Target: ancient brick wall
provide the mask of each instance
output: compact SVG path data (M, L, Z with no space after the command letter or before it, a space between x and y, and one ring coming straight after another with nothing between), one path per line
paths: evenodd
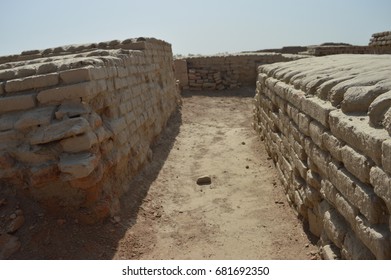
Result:
M229 88L235 88L244 85L254 85L256 80L257 72L257 66L277 62L289 61L299 59L306 56L284 54L268 53L246 53L244 54L216 55L217 56L204 56L188 57L179 61L179 63L187 62L187 67L178 67L178 77L187 76L187 80L182 78L180 80L182 88L193 90L221 90Z
M270 155L274 161L289 202L303 219L308 222L310 231L320 238L320 244L324 258L363 259L391 259L391 253L391 108L391 55L340 55L317 58L310 58L299 61L260 66L255 99L254 125L264 142Z
M150 145L162 130L171 114L175 109L179 96L175 83L171 46L166 42L154 39L139 38L122 41L115 41L76 46L68 46L38 51L29 51L16 56L0 57L0 183L15 186L19 192L32 197L54 211L64 211L78 217L80 221L93 222L118 211L120 195L127 190L127 183L151 155Z

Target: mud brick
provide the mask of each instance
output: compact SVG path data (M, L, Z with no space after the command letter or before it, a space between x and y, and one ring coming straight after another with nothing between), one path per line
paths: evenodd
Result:
M16 92L35 89L53 86L58 84L59 80L58 74L56 73L50 73L52 74L33 76L18 79L6 81L5 88L6 92Z
M364 217L358 216L356 218L356 225L354 230L360 239L371 251L375 255L377 259L391 259L391 254L390 233L386 225L381 225L371 226L367 220Z
M325 128L329 128L329 116L330 112L336 109L336 108L332 106L329 102L327 102L315 97L311 97L313 98L306 98L302 100L301 105L301 110L322 124Z
M374 163L369 159L366 156L362 155L349 146L345 145L341 150L341 152L342 160L346 169L355 176L363 182L365 183L369 183L370 182L369 177L370 170Z
M382 143L382 165L384 170L390 174L391 174L391 139L387 140Z
M330 129L335 136L349 144L353 149L360 151L365 155L370 157L377 165L381 165L381 158L382 142L390 137L389 136L386 130L373 128L369 124L368 118L366 117L349 116L345 115L339 110L335 110L330 113Z
M342 161L342 156L341 152L342 148L344 145L344 143L334 136L328 131L325 131L322 136L322 142L326 150L328 150L332 157L338 160L338 161Z
M349 227L346 223L344 219L335 209L331 209L331 210L326 211L324 217L323 221L324 221L323 227L328 237L337 247L342 248L342 245L344 241L345 236Z
M374 192L384 201L387 206L389 212L391 212L391 177L379 167L372 167L370 173L370 182L374 187Z
M36 102L35 95L31 94L27 95L20 95L16 96L4 97L0 98L0 114L8 112L24 110L30 109L36 106Z

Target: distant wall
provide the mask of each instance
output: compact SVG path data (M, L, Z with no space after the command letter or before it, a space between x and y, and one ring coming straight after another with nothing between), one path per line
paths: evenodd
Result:
M255 99L254 125L274 161L289 202L309 226L309 230L320 239L321 251L325 259L391 259L391 78L391 55L338 55L260 66Z
M180 77L188 77L186 78L179 78L182 88L193 90L221 90L229 88L234 88L243 85L254 85L256 80L257 73L256 69L259 65L277 62L289 61L299 59L306 56L284 54L268 53L247 53L245 54L237 54L225 55L188 57L174 62L182 64L186 61L188 67L176 67L177 76Z
M175 109L179 96L175 83L171 46L166 42L154 39L139 38L122 41L114 41L95 44L62 47L40 51L29 51L16 56L0 57L0 183L14 186L18 191L36 199L53 211L64 211L76 216L82 221L89 223L105 217L119 210L119 196L128 188L126 184L145 162L152 157L150 146L162 130L171 114Z

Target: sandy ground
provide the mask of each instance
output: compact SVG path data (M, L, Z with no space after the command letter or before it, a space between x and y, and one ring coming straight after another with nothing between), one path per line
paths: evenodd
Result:
M122 198L122 210L118 217L93 226L84 226L66 217L53 217L37 210L37 205L26 204L23 208L27 223L16 233L22 244L21 250L10 257L16 259L314 259L318 258L316 245L311 242L312 238L287 203L272 162L251 126L253 88L242 89L219 92L184 92L182 107L171 119L164 133L153 148L153 159L131 183L130 191ZM196 184L197 177L210 174L212 184L200 186Z

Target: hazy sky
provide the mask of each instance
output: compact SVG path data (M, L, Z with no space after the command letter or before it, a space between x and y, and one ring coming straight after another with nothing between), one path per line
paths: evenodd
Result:
M57 0L0 0L0 55L19 53L24 50L42 49L64 45L96 42L137 37L156 37L172 44L174 54L211 54L221 52L233 52L247 50L255 50L293 45L307 45L328 42L343 42L367 46L372 33L391 30L391 0L263 0L197 0L193 1L179 0Z

